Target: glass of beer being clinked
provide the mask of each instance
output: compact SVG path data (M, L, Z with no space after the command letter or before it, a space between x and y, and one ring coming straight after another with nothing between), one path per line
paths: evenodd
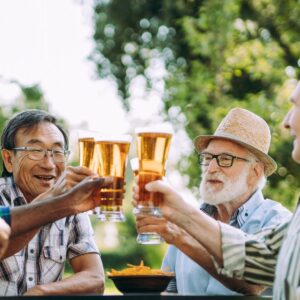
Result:
M98 196L100 197L100 211L97 217L102 221L125 221L125 217L122 208L122 204L124 197L124 179L128 153L132 137L128 135L121 135L116 137L99 137L95 140L94 159L95 168L99 176L104 177L112 177L112 185L106 188L102 188Z
M149 192L145 189L145 185L149 182L162 179L165 174L165 167L171 142L172 130L170 126L162 124L154 127L136 128L138 163L138 174L139 196L137 205L134 209L134 214L149 215L160 217L161 215L159 206L162 199L162 194L157 192ZM157 233L150 232L148 233L139 233L137 239L138 242L142 244L158 244L164 241L162 239Z
M95 150L95 140L99 133L94 131L86 130L79 130L77 133L78 140L79 154L79 162L80 166L89 168L90 170L95 171L94 148ZM97 207L90 212L88 213L98 214L99 208Z
M93 170L93 166L94 150L95 141L94 136L87 134L86 137L79 137L78 141L79 145L79 160L80 166L83 166Z

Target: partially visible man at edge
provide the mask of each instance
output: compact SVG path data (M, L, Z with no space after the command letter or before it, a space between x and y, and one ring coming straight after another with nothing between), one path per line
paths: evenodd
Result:
M161 181L156 181L148 184L146 187L149 191L161 192L164 196L160 207L164 217L181 228L186 231L198 242L200 247L204 247L209 254L214 258L215 266L218 272L226 276L238 278L253 283L273 286L273 300L291 300L300 299L300 208L299 204L291 220L288 220L277 226L273 226L267 229L252 235L245 234L242 231L215 220L189 205L184 200L178 193L165 183ZM290 130L291 134L294 138L294 147L292 153L292 157L296 162L300 163L300 81L291 96L292 108L285 117L284 126ZM140 232L148 231L148 223L141 224L140 223ZM196 257L201 254L194 248ZM138 200L138 194L135 192L135 199Z
M200 186L201 199L205 203L200 207L203 211L215 219L240 229L247 233L254 233L269 226L281 224L285 219L290 218L291 213L277 202L264 198L261 191L266 181L266 177L272 174L276 169L276 163L268 154L271 137L269 126L262 118L245 109L235 108L230 111L220 124L213 135L208 136L209 142L201 146L199 156L200 164L202 168L202 178ZM162 268L174 271L176 275L176 281L170 282L167 291L186 295L190 294L199 295L235 295L239 293L246 294L260 294L265 287L245 283L235 280L223 278L216 273L212 262L208 254L203 251L201 258L201 266L199 266L200 261L194 262L193 252L189 249L196 247L198 243L190 236L173 224L167 222L163 219L157 219L150 229L157 232L169 243L174 245L170 245L163 261Z
M93 238L93 231L88 216L83 213L73 216L69 216L42 227L39 231L34 230L28 233L16 237L12 246L8 246L8 253L17 252L13 247L19 244L28 244L16 254L5 259L0 264L0 295L39 295L62 294L102 293L104 289L104 272L98 249ZM37 110L29 110L21 113L12 118L4 129L1 138L2 157L4 165L2 183L7 184L0 201L3 206L15 207L29 204L46 193L47 197L57 195L57 191L64 191L93 173L86 168L66 167L66 161L68 154L68 138L66 133L56 122L56 118L43 111ZM62 279L65 263L67 259L75 273L66 279Z

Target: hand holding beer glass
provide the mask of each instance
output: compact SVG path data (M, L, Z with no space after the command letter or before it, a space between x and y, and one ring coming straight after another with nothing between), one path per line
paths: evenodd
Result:
M172 129L160 127L159 129L150 127L148 128L140 128L136 129L137 141L138 167L138 171L139 199L137 205L134 210L134 214L149 215L160 217L161 215L159 205L162 199L162 194L158 192L149 192L145 189L145 185L149 182L162 179L165 174L165 166L169 151L172 134ZM137 238L137 242L143 244L159 244L164 240L156 233L150 232L148 233L140 233Z
M127 158L131 140L131 136L127 135L123 135L119 137L97 138L94 149L94 165L96 166L96 170L99 176L104 177L108 176L114 178L111 187L106 188L102 188L99 194L101 198L100 205L100 212L97 217L102 221L125 221L125 217L122 210L122 204L124 196L124 181Z

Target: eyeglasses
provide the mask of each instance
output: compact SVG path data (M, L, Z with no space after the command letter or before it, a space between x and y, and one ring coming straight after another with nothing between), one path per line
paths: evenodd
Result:
M50 154L54 162L59 163L65 163L71 151L59 148L48 149L40 148L28 147L24 146L26 147L20 147L14 148L11 150L18 151L23 151L27 152L27 155L29 159L37 161L42 160L50 151Z
M234 160L244 160L242 161L250 162L250 160L240 157L231 155L226 153L222 153L217 155L214 155L210 153L205 153L205 152L199 154L199 161L200 165L204 166L208 166L213 159L215 158L217 162L218 166L223 167L231 167L233 164Z

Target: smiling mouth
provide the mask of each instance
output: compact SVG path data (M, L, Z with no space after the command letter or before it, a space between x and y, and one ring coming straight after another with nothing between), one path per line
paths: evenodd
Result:
M49 176L41 175L35 175L36 178L40 180L49 181L53 180L55 177L50 175Z
M215 184L222 183L222 181L218 180L207 180L207 183L211 184Z

